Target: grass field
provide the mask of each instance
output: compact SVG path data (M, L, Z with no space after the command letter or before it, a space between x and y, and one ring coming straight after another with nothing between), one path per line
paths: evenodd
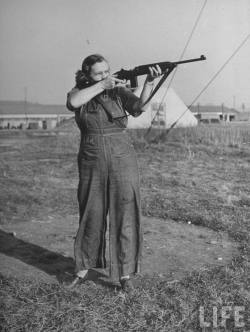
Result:
M185 226L189 223L198 227L205 227L219 233L226 232L232 241L236 242L239 250L237 255L228 264L220 266L211 266L205 269L188 273L182 279L172 282L163 276L151 275L142 275L137 278L137 287L134 293L125 295L114 289L89 281L72 291L68 290L59 283L47 283L43 281L31 280L1 273L1 309L0 324L2 331L159 331L250 331L250 155L250 125L236 125L223 127L205 126L184 129L176 128L167 134L152 132L146 140L143 131L130 131L138 157L141 176L142 210L143 215L152 218L170 219ZM75 189L78 179L76 157L79 140L78 131L71 122L49 136L39 136L32 132L10 134L6 132L0 132L1 178L1 228L15 229L15 225L27 225L28 220L49 218L55 215L63 219L66 215L75 214L78 208ZM236 327L233 309L242 305L241 327ZM224 327L221 312L224 306L228 306L232 309ZM205 320L210 326L201 328L199 313L201 306L205 311ZM213 307L218 309L218 326L213 328Z

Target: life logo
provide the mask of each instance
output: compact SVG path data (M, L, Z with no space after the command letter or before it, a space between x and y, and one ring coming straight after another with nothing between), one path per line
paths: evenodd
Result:
M220 306L222 307L215 306L211 307L208 311L204 306L199 306L199 323L201 328L205 329L206 328L227 328L227 323L234 326L236 328L245 328L250 321L250 317L247 317L247 312L245 306ZM250 331L243 329L242 331Z

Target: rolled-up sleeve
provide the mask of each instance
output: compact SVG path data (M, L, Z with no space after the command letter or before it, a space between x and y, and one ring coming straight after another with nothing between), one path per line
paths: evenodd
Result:
M69 108L67 109L73 112L80 110L80 107L76 107L78 108L72 106L70 102L70 101L72 94L73 94L78 91L79 91L79 89L75 87L67 93L66 107Z
M141 109L135 108L135 103L139 101L139 97L138 97L131 91L128 88L124 87L119 87L118 90L118 94L121 99L123 107L128 113L135 117L139 116L143 111Z

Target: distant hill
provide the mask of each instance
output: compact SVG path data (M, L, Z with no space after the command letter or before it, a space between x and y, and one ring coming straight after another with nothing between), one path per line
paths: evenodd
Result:
M69 115L71 111L67 110L67 109L65 105L47 105L35 103L31 103L29 102L25 103L24 101L10 101L0 100L0 115L9 114L65 114Z

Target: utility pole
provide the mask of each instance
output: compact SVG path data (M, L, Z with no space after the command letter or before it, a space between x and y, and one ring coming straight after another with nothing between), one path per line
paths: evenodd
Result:
M222 119L224 122L224 103L221 104L222 114Z
M26 122L26 127L28 123L27 108L27 94L28 88L26 87L24 87L24 111Z

